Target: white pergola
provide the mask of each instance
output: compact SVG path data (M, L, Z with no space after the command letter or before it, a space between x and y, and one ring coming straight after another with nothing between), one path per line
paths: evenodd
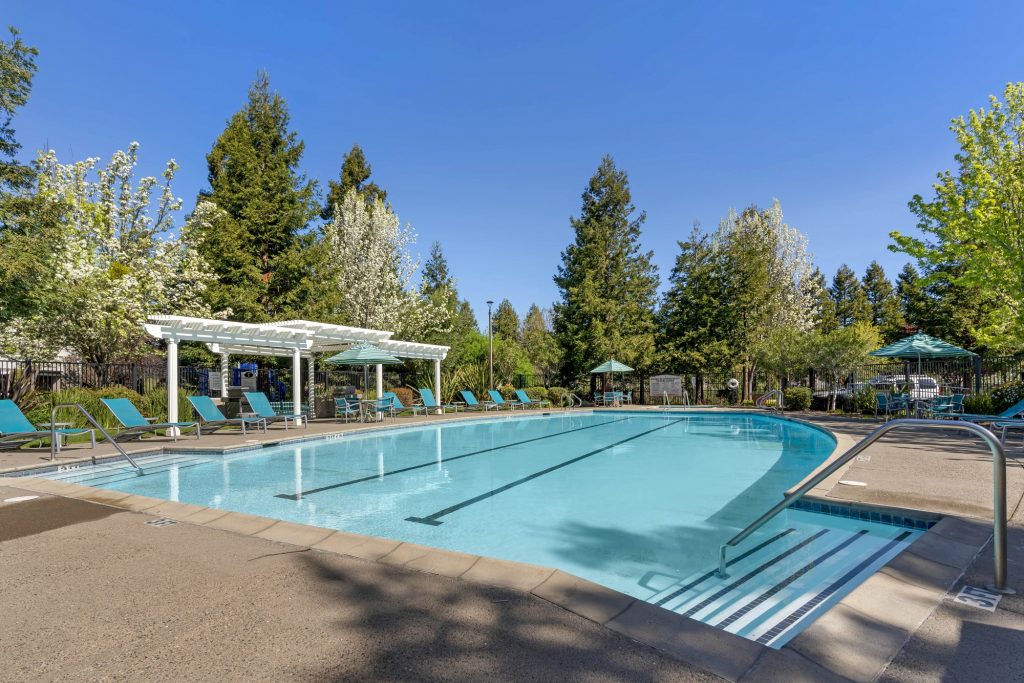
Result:
M258 324L180 316L160 315L150 317L145 329L151 336L167 341L167 357L168 422L178 422L177 401L172 399L178 392L178 342L191 341L205 343L211 351L220 355L221 386L222 398L227 396L231 355L292 357L293 398L296 413L301 405L301 359L306 358L309 365L309 404L314 409L313 384L315 354L341 351L356 343L371 343L399 358L434 360L435 391L441 396L441 361L446 357L449 347L390 339L392 332L300 320ZM378 397L383 393L383 366L376 365L376 387Z

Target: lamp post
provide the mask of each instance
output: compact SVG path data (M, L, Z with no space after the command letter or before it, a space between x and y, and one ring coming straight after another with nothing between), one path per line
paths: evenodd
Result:
M488 345L489 367L489 389L494 389L493 374L493 344L492 321L492 306L494 302L490 300L487 301L488 309Z

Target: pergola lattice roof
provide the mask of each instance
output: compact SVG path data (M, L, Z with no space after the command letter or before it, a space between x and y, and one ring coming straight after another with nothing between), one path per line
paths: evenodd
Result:
M403 358L444 360L450 347L390 339L393 332L301 320L292 320L262 324L257 324L179 316L161 315L149 317L150 323L145 325L146 331L156 338L204 342L215 353L274 356L291 355L297 348L304 357L319 352L339 351L355 343L366 342L374 344L393 355Z

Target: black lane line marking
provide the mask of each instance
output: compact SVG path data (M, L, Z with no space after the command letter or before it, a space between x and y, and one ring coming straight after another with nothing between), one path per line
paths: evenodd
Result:
M291 500L299 500L304 496L368 481L378 479L382 476L388 476L427 467L436 467L437 463L436 458L428 462L389 471L359 478L304 491L298 494L276 494L275 497ZM568 430L520 441L450 457L442 458L445 463L485 453L525 444L570 433L584 430L633 419L632 417L626 417Z
M777 584L715 625L718 628L724 629L746 614L769 599L825 561L843 550L867 534L868 530L861 530L855 534L809 563L800 568Z
M758 644L768 644L791 627L808 613L837 591L872 563L885 554L908 537L913 532L905 531L856 566L805 603L757 639Z
M742 577L724 587L698 604L686 611L682 616L691 617L697 612L706 607L733 590L782 560L798 551L827 533L829 529L824 529L756 568Z
M681 418L673 421L584 454L532 474L472 498L453 505L423 517L409 517L405 520L413 522L436 526L441 524L440 518L481 501L487 499L542 476L613 448L663 429L683 421Z
M692 589L699 584L717 574L717 569L710 571L679 588L669 595L654 603L657 606L662 606L673 599ZM770 538L749 550L727 562L726 566L730 566L746 558L796 530L793 528L789 528Z

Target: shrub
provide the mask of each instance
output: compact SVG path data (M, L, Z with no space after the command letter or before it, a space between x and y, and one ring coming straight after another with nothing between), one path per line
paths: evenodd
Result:
M812 394L811 389L804 387L791 387L784 390L783 394L784 398L784 406L786 410L803 411L807 410L811 407Z
M548 400L548 391L546 387L540 386L535 386L533 387L528 387L524 389L530 399L534 401Z
M851 399L852 411L856 413L874 413L877 403L876 394L874 390L866 387L862 387L853 393Z
M1016 382L1010 382L1001 385L992 390L990 396L993 411L1002 411L1012 406L1024 398L1024 383Z
M547 391L547 398L553 406L560 406L565 405L569 394L568 389L561 387L550 387Z
M504 399L509 400L516 400L515 391L515 387L510 384L505 384L497 387L497 389Z
M992 397L988 394L978 394L980 395L967 396L964 400L963 405L963 409L965 413L988 415L994 414L997 409Z
M71 388L49 392L38 392L35 402L35 407L25 414L34 424L49 423L52 407L62 404L75 403L82 405L107 431L120 427L114 416L101 402L100 398L126 398L132 401L142 414L147 417L156 417L160 423L167 420L167 392L159 388L143 396L137 392L119 385L113 385L108 387L92 388ZM84 428L89 426L85 417L75 408L64 408L57 411L57 421L69 423L75 427ZM184 390L179 390L178 401L178 413L180 422L193 419L193 409L186 397Z

